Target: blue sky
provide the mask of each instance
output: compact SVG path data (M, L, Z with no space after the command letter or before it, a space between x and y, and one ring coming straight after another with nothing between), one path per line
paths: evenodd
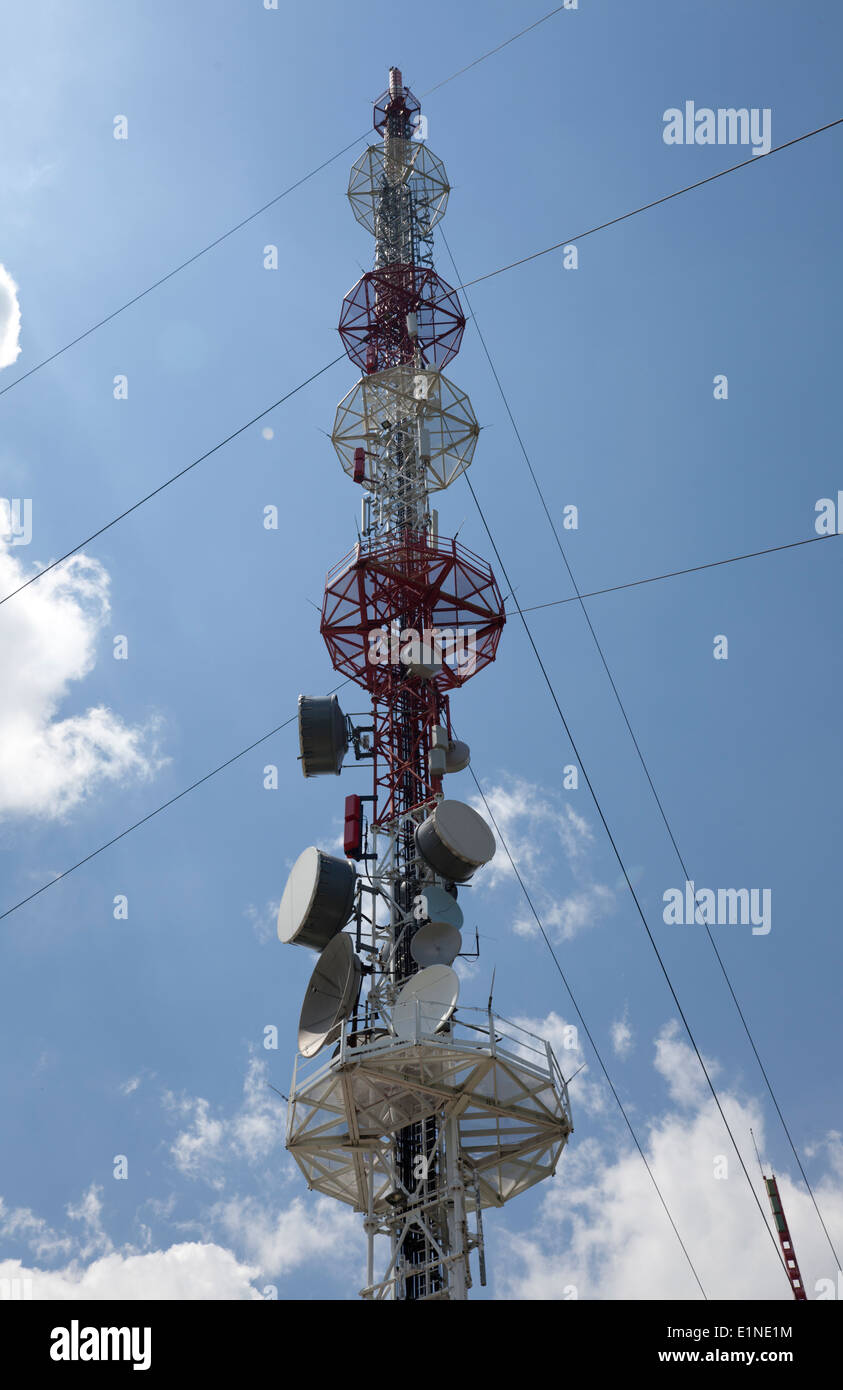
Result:
M841 19L826 3L579 4L422 100L431 148L445 163L453 189L443 229L464 281L560 240L577 242L579 268L565 271L558 251L472 288L468 294L554 519L575 503L580 528L562 533L579 588L592 590L814 535L815 502L839 489L840 130L833 130L581 242L583 230L747 157L748 149L665 145L662 113L678 105L770 108L773 145L841 116L833 60ZM307 1194L282 1145L285 1091L309 963L272 939L271 908L300 849L337 840L345 792L365 789L363 771L305 784L292 726L1 923L4 1116L0 1272L34 1271L36 1296L105 1292L124 1296L346 1298L362 1283L361 1219ZM353 544L359 500L324 435L357 373L344 361L85 550L83 558L0 607L1 912L296 711L296 696L335 685L316 618L325 573ZM21 354L0 371L6 385L364 132L393 62L419 95L545 12L497 0L399 13L393 5L181 4L9 5L3 19L0 261L18 289ZM831 541L590 600L590 614L681 849L698 885L770 888L772 930L713 929L831 1232L843 1242L839 1100L840 548ZM4 594L336 356L339 301L373 256L344 196L353 150L124 313L0 399L0 496L32 498L32 542L1 549ZM586 788L562 790L570 748L517 618L507 624L496 664L452 699L452 714L517 858L710 1296L789 1296L734 1155L726 1181L711 1177L715 1156L732 1152L675 1025L676 1012ZM662 894L683 878L578 605L569 603L529 618L590 777L743 1149L750 1124L778 1175L810 1295L835 1267L702 928L662 924ZM586 1046L572 1094L576 1131L556 1178L487 1221L492 1297L695 1297L696 1288ZM472 324L447 374L466 391L484 428L470 475L522 606L568 597L572 591ZM484 947L462 999L482 1004L493 968L500 1012L557 1031L574 1013L500 855L467 897ZM440 531L494 558L464 481L439 497ZM278 1051L261 1047L266 1024L279 1025ZM728 661L712 659L715 635L728 636ZM280 507L278 531L262 527L267 504ZM263 269L264 246L278 246L279 270ZM440 236L438 272L457 282ZM728 401L713 399L715 375L728 375ZM451 793L471 800L474 784L462 773ZM278 791L263 789L265 765L278 766ZM115 1154L128 1157L128 1179L112 1178ZM115 115L128 118L128 140L112 138ZM128 376L128 399L113 399L115 375ZM128 919L113 919L115 895L128 898ZM112 658L116 636L128 638L128 660Z

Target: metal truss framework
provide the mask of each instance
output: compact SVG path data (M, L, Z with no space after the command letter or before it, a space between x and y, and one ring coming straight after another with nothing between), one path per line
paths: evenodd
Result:
M408 476L409 503L416 491L429 493L448 487L471 463L480 429L467 395L440 373L403 366L362 378L339 404L331 439L342 465L350 477L356 478L374 495L381 513L396 487L396 456L401 459Z
M363 275L343 299L338 330L348 355L361 370L370 373L417 361L424 366L441 370L458 353L466 323L457 293L429 267L412 263L390 263Z
M371 1247L374 1236L414 1225L427 1230L435 1250L439 1245L441 1220L421 1178L408 1186L395 1170L392 1137L407 1126L437 1116L436 1144L451 1131L464 1217L507 1202L553 1173L572 1127L565 1083L550 1047L491 1012L467 1011L483 1019L468 1032L457 1024L446 1035L426 1036L419 1020L413 1040L399 1044L391 1035L375 1036L365 1030L344 1039L333 1058L317 1067L297 1066L290 1098L287 1145L311 1187L366 1213ZM394 1259L384 1279L376 1285L371 1277L362 1297L384 1297L400 1278ZM421 1176L442 1153L430 1151L416 1169ZM405 1201L399 1217L395 1210L396 1184ZM447 1260L447 1241L439 1256Z
M425 773L432 744L432 730L436 724L444 725L450 733L450 715L447 697L443 696L434 683L407 680L401 667L389 668L391 680L382 697L373 701L373 723L372 746L376 807L372 825L389 826L403 812L407 815L428 808L441 786L441 779L429 779Z
M401 641L401 633L416 633L432 649L417 653L431 658L438 671L431 678L442 691L458 687L494 660L505 620L505 611L495 577L486 563L453 540L436 542L408 532L401 539L365 549L358 545L328 576L323 603L321 629L335 669L379 696L395 686L392 668L396 655L410 671L416 654L413 640Z
M412 952L429 886L457 891L419 855L417 828L443 798L443 740L451 744L450 693L495 659L506 615L491 567L454 540L441 539L429 495L450 485L471 464L480 429L468 398L441 370L458 351L466 323L457 293L431 267L431 230L445 210L450 190L443 165L419 140L419 104L393 67L388 90L375 104L374 125L384 144L368 148L352 167L348 195L355 218L375 236L375 269L362 277L343 302L339 330L348 355L364 375L338 406L331 440L346 474L364 489L359 544L327 574L320 627L335 669L365 689L372 699L372 720L365 752L372 762L373 807L363 844L356 899L356 950L364 955L368 990L342 1028L333 1057L297 1058L288 1111L287 1145L311 1187L362 1211L369 1245L366 1299L463 1299L471 1285L473 1254L485 1283L482 1216L553 1173L572 1126L565 1082L550 1048L489 1012L464 1025L467 1009L434 1023L417 1011L411 1038L395 1021L396 998L420 967ZM375 1243L382 1236L389 1240L389 1259L381 1278L375 1279Z
M423 142L397 139L391 142L389 150L381 146L369 146L352 167L348 188L348 197L356 220L381 242L380 253L384 264L402 260L401 249L412 237L415 228L426 237L445 212L450 190L443 164ZM391 233L396 223L400 234L393 244Z

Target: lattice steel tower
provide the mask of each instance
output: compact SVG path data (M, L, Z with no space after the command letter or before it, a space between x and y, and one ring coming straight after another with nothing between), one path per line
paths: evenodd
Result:
M461 952L459 889L495 854L495 837L476 810L443 794L443 782L469 765L469 747L454 737L448 695L494 659L505 618L500 592L490 567L453 540L441 539L429 494L445 488L470 465L480 430L467 396L441 373L459 349L465 323L458 295L432 268L432 230L446 209L449 188L443 166L420 137L419 103L392 67L387 90L374 105L374 128L382 138L354 163L347 193L356 219L375 237L375 269L362 276L343 301L338 332L363 376L338 406L332 440L344 469L363 492L358 544L327 576L320 628L335 669L368 692L372 708L361 716L344 716L335 697L299 697L300 757L305 777L339 773L351 744L358 763L372 765L372 793L345 798L344 860L310 846L295 861L279 908L278 937L321 952L304 1000L287 1123L287 1144L313 1189L336 1197L364 1213L368 1245L367 1298L463 1299L472 1282L471 1255L476 1250L484 1283L482 1215L553 1172L572 1128L566 1084L549 1045L486 1010L458 1008L459 978L452 964ZM388 1242L386 1268L375 1278L377 1238Z

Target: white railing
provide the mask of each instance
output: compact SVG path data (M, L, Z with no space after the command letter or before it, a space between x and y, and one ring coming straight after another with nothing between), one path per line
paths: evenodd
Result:
M343 1025L338 1047L334 1046L328 1055L323 1052L312 1058L296 1055L290 1098L294 1099L297 1093L309 1088L336 1066L401 1047L422 1045L445 1050L457 1046L461 1049L480 1052L525 1066L539 1078L548 1081L562 1098L565 1112L571 1116L567 1085L550 1043L527 1029L489 1010L461 1007L444 1030L435 1032L422 1016L417 1000L415 1027L410 1037L399 1037L389 1030L353 1028L349 1021ZM367 1041L362 1041L366 1031L374 1035Z

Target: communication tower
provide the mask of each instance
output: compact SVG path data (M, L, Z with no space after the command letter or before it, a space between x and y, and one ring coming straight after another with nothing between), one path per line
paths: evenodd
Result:
M339 774L351 746L356 761L371 765L372 792L345 799L344 859L309 846L294 863L279 906L278 938L320 952L302 1007L285 1142L312 1188L360 1210L369 1242L366 1299L465 1299L472 1282L472 1253L485 1284L482 1216L553 1173L572 1128L566 1083L549 1044L485 1009L457 1008L460 980L453 963L462 952L460 891L495 853L495 837L476 809L444 793L443 782L468 767L470 751L451 728L450 694L495 659L506 616L490 566L453 539L442 538L429 496L448 487L471 463L480 429L467 396L442 373L459 349L465 323L458 294L432 268L432 231L448 205L449 187L443 165L421 138L420 105L393 67L387 89L374 105L374 127L380 138L353 165L347 194L355 217L375 237L375 265L345 295L338 328L348 355L363 375L338 406L331 440L344 470L363 491L358 543L327 575L320 627L334 668L366 691L371 707L361 716L344 715L336 696L299 696L300 759L305 777ZM384 1238L385 1268L376 1276L376 1242Z

